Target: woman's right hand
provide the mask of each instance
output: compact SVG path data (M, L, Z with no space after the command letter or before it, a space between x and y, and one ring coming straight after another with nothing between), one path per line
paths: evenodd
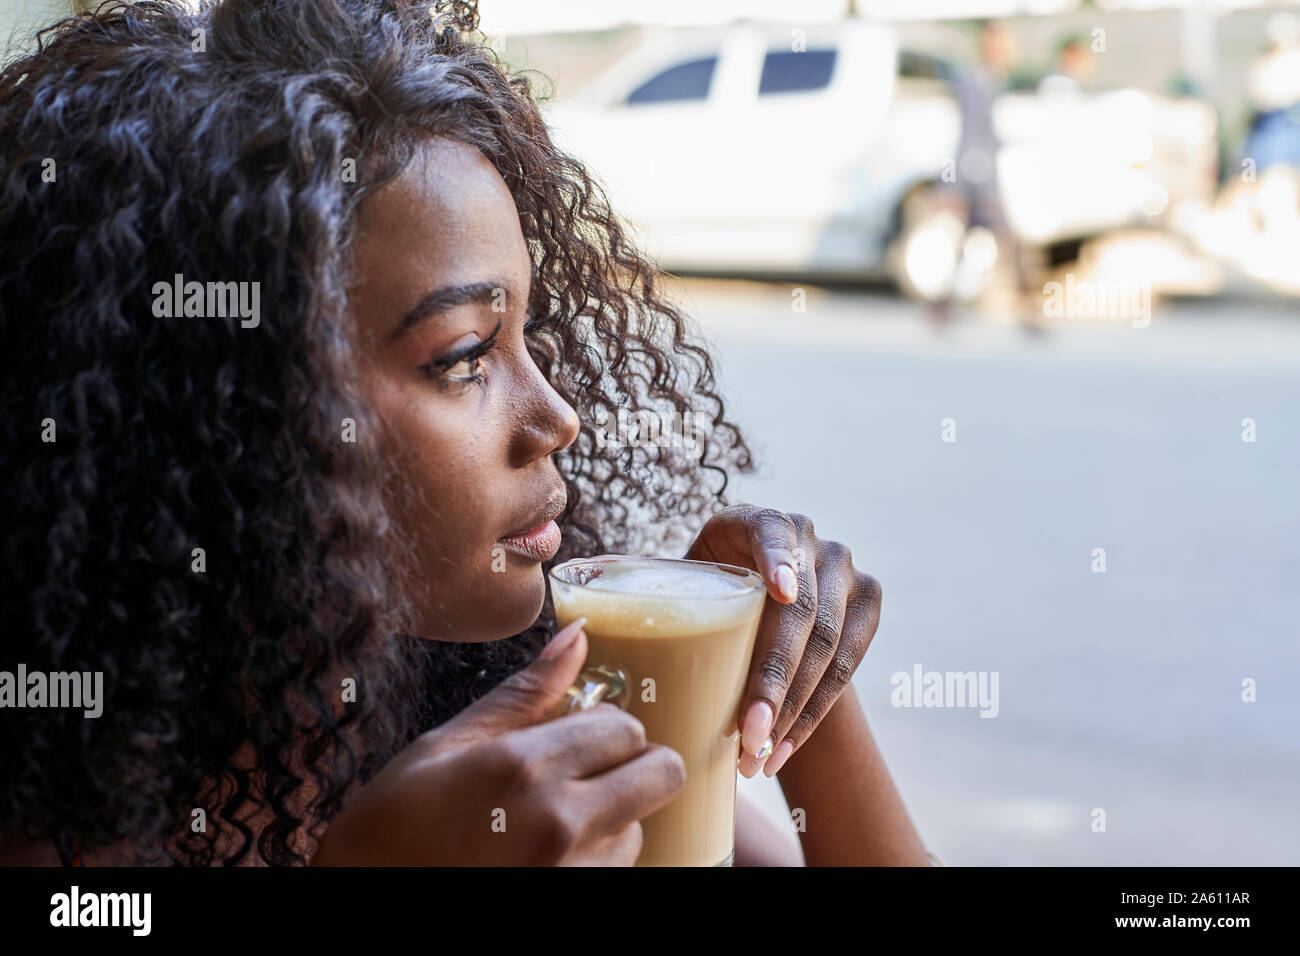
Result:
M311 865L632 865L642 849L640 820L670 801L685 783L685 765L676 751L647 741L639 720L608 703L558 720L546 720L581 670L588 649L580 620L559 632L540 657L448 722L416 739L385 766L328 826Z

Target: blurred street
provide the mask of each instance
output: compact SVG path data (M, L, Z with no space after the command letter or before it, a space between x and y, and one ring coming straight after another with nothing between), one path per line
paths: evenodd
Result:
M927 325L921 307L881 294L808 289L807 312L791 312L790 286L692 280L679 293L721 352L723 389L732 416L748 429L764 471L741 482L733 497L810 515L820 535L850 544L856 565L880 578L885 593L881 629L858 674L857 689L900 789L929 845L951 864L1300 864L1300 587L1300 437L1293 420L1300 403L1300 322L1284 302L1197 301L1159 308L1150 325L1067 323L1041 336L961 317L941 333ZM891 707L891 674L923 670L999 672L1000 713L984 720L976 710ZM789 819L773 782L740 782L775 819ZM1242 681L1256 681L1258 702L1242 703ZM1106 812L1105 833L1090 829L1094 807ZM940 441L944 418L954 421L956 442ZM1106 572L1094 573L1094 548L1105 548ZM1256 442L1241 440L1246 418L1256 422Z

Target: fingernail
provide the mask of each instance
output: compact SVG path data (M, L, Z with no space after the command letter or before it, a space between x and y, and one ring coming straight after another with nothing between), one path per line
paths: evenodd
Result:
M771 732L774 719L774 713L771 705L764 701L757 701L752 705L747 714L743 725L741 737L742 749L751 754L756 753Z
M587 619L583 617L575 620L556 633L539 654L539 659L553 659L558 657L568 650L585 624Z
M775 740L773 736L769 734L761 748L755 755L754 759L756 763L771 755L775 748Z
M798 597L798 585L797 576L793 568L786 564L781 564L776 571L777 584L783 596L788 602L792 602Z
M761 757L757 757L742 751L739 758L738 765L738 770L743 777L749 779L756 777L761 770L765 760L769 759L769 755L765 755Z
M779 746L763 768L763 773L768 777L774 776L789 758L793 752L795 745L787 738Z

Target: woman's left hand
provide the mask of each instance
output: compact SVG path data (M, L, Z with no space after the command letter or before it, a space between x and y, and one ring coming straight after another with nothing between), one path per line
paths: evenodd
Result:
M740 772L748 778L762 770L771 777L810 736L850 681L877 629L881 602L880 582L854 568L849 548L839 542L818 540L808 517L740 503L716 513L706 523L685 556L689 559L712 561L751 568L762 575L769 594L760 623L749 679L740 710L741 747Z

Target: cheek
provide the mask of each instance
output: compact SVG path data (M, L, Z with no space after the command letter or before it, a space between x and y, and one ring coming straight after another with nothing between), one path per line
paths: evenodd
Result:
M509 490L506 457L501 444L500 426L460 407L437 408L428 398L391 393L378 411L385 429L384 446L398 478L390 493L390 509L404 537L413 545L409 575L418 636L459 641L490 641L515 635L532 624L541 608L546 592L539 565L528 569L496 543L516 503L500 500Z
M433 551L444 557L464 557L469 550L482 547L491 511L489 492L492 485L491 467L482 457L483 445L470 429L460 427L454 415L444 414L412 402L384 416L388 452L399 479L395 492L395 511L410 532L415 533L423 552Z

